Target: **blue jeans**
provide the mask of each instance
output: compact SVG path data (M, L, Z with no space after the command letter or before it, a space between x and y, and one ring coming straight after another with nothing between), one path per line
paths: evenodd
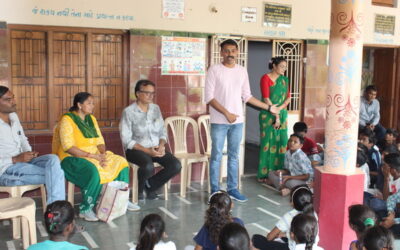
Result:
M228 164L227 169L227 191L237 189L238 185L239 152L240 144L242 137L243 123L238 124L211 124L211 134L212 146L210 164L210 172L211 191L215 192L219 190L219 177L225 139L227 137Z
M36 184L45 184L47 192L47 205L58 200L65 200L65 184L64 173L61 168L59 159L56 155L48 154L33 159L27 163L16 163L7 168L5 172L0 177L0 185L5 186L14 186Z

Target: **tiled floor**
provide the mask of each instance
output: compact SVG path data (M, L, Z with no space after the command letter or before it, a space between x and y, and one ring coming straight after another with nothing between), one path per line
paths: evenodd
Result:
M105 249L127 249L135 243L137 239L140 222L143 217L150 213L157 213L163 216L166 223L166 230L170 239L176 243L178 249L184 249L185 246L193 244L192 238L202 225L204 220L204 213L207 207L206 202L208 196L205 185L202 189L198 183L193 183L190 192L189 191L185 200L177 196L179 187L178 185L172 187L169 196L169 200L146 201L140 204L142 208L140 212L127 212L127 214L114 220L110 225L102 222L87 222L77 219L77 222L85 226L87 232L75 234L71 239L71 242L92 248ZM234 203L233 215L243 220L250 235L257 233L265 234L268 230L273 228L279 217L290 209L288 198L283 198L276 192L263 186L256 182L255 177L243 178L243 192L250 200L246 203ZM12 228L8 221L0 221L0 249L22 249L22 240L12 240ZM40 207L37 212L37 233L39 242L49 238L43 229L42 211Z

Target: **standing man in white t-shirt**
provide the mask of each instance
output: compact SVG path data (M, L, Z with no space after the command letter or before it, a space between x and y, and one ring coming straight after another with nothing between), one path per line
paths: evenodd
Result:
M239 149L242 136L243 124L244 120L243 113L243 102L251 104L255 106L269 111L275 114L277 110L276 106L271 106L258 100L251 95L247 70L236 63L238 52L238 45L234 40L228 39L221 43L221 49L222 63L213 65L208 69L205 86L205 101L210 107L210 117L211 129L212 149L210 163L210 170L211 194L219 190L219 180L220 166L225 139L227 136L228 158L228 162L227 191L232 198L241 202L247 201L247 198L238 191L238 183Z

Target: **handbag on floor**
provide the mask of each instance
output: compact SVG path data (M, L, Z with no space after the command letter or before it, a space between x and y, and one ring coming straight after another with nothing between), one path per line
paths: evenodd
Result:
M129 188L127 183L119 181L114 181L103 185L96 211L98 219L107 223L118 217L122 216L126 213L128 204L129 196Z

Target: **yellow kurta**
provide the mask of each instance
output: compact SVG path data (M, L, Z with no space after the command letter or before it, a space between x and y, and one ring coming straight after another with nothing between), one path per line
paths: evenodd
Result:
M56 128L53 139L53 153L57 154L61 161L65 158L71 156L67 151L74 146L82 150L91 154L100 154L97 146L105 144L104 140L95 117L91 115L95 127L99 136L96 138L85 138L79 128L69 116L63 115ZM121 156L113 154L111 151L106 151L107 166L101 167L98 160L90 158L82 158L91 162L97 167L100 177L100 183L102 184L113 181L117 177L121 170L128 166L126 159Z

